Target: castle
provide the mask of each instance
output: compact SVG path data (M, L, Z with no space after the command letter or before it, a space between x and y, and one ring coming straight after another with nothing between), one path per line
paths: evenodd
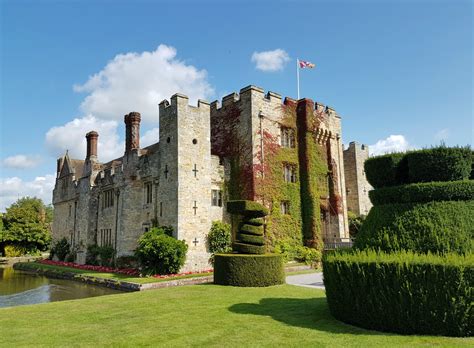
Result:
M76 262L85 263L87 246L92 244L113 246L118 257L132 254L138 238L152 227L158 225L173 226L175 237L186 242L189 246L184 271L208 269L209 255L205 241L213 220L230 221L225 206L228 199L251 199L260 201L270 208L266 231L269 249L280 239L310 245L349 240L347 210L349 204L359 213L365 214L368 208L367 187L363 171L363 162L368 155L365 147L352 143L344 156L341 138L341 119L333 109L307 99L293 100L271 92L265 93L260 87L248 86L223 98L221 103L199 100L196 106L191 106L186 96L177 94L159 104L159 139L151 146L140 148L140 113L134 112L125 115L126 135L124 156L106 163L99 163L98 132L92 131L86 134L87 152L85 160L71 159L67 153L57 160L57 178L53 193L54 219L52 228L54 241L66 236L76 253Z

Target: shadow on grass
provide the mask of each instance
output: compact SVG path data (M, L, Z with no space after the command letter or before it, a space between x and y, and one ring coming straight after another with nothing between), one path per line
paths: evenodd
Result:
M303 299L285 298L262 298L258 304L252 303L242 303L233 305L229 307L229 311L240 314L247 314L269 316L278 321L288 325L305 328L334 333L373 335L381 335L388 336L392 334L388 333L371 331L346 324L337 320L330 314L325 297L320 298Z

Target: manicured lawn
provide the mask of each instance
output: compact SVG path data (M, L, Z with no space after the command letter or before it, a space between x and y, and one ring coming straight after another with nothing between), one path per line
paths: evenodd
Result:
M27 267L33 269L51 270L61 272L75 273L80 275L96 277L97 278L110 279L127 282L142 284L150 283L154 283L173 280L191 278L206 276L212 275L212 273L205 273L185 275L166 278L144 277L138 277L121 274L113 273L99 272L88 270L83 270L75 268L52 265L43 264L34 262L26 264Z
M29 346L185 346L237 347L246 346L316 347L320 346L337 347L438 346L474 346L474 339L466 339L426 336L404 336L364 330L338 322L330 316L323 291L287 285L264 288L240 288L211 285L199 285L169 288L37 305L0 309L0 345L8 347Z

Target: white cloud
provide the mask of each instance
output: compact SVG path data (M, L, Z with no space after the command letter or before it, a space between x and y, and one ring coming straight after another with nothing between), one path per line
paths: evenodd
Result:
M403 152L408 150L414 148L406 139L403 135L391 135L385 139L383 139L378 141L374 144L369 146L369 151L371 156L381 155L383 154L395 152Z
M120 139L117 132L118 122L111 120L101 120L91 115L81 118L77 118L61 126L54 127L49 130L46 135L46 144L51 153L57 157L63 154L68 150L71 157L78 159L84 159L86 154L86 141L85 136L87 132L94 130L99 133L98 146L98 153L99 161L106 162L123 155L124 149L124 143Z
M272 72L282 70L287 62L291 59L288 54L285 50L281 49L276 49L271 51L255 52L252 54L251 61L256 63L256 69L267 72Z
M176 58L177 53L176 48L162 44L154 51L150 52L118 54L100 71L92 76L83 84L74 86L74 91L89 93L81 104L81 108L85 114L91 114L98 118L107 119L123 120L123 116L131 111L140 111L143 121L158 122L158 103L164 99L168 99L174 94L178 92L188 95L191 103L195 103L199 98L208 99L214 95L214 90L210 85L207 79L207 72L185 63Z
M2 161L3 165L8 168L19 169L28 169L33 168L40 164L41 160L40 156L36 155L23 155L19 155L11 156L6 158Z
M52 196L52 192L55 182L55 174L40 176L31 181L24 181L18 177L0 178L0 211L5 211L5 208L8 207L18 199L25 196L41 198L45 204L51 203Z

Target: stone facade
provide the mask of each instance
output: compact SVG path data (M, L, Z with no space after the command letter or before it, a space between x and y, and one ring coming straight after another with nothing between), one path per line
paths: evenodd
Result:
M358 216L363 215L367 215L371 208L372 204L368 196L368 192L373 188L368 182L365 174L364 163L369 158L369 149L367 145L350 142L349 147L344 152L345 175L347 203L347 209Z
M189 247L184 271L208 269L209 254L206 245L206 237L213 220L230 220L223 207L230 194L225 187L231 175L232 168L226 152L238 150L242 165L253 169L259 162L259 154L265 154L262 139L263 129L280 139L282 130L281 121L283 117L281 96L272 92L265 93L261 88L249 86L236 93L230 94L222 99L221 106L218 102L208 103L199 99L197 106L191 106L186 96L177 94L159 104L159 138L155 144L140 149L139 138L140 114L134 111L125 116L126 134L125 152L123 156L107 163L100 163L97 146L99 135L93 131L87 133L87 154L85 160L71 159L67 153L58 159L56 184L53 193L53 202L55 210L53 225L53 240L67 237L77 254L76 262L85 263L87 245L109 245L115 248L118 256L130 255L136 247L137 239L154 225L168 225L173 227L175 237L186 242ZM332 190L339 195L341 209L325 222L324 240L347 240L348 233L344 159L342 153L340 116L332 109L304 99L294 103L311 106L311 116L318 111L325 117L316 131L318 143L325 148L333 160L332 172L337 171L337 180ZM256 177L252 171L249 176L248 187L243 187L241 197L251 199L259 199L255 195ZM235 134L226 133L225 125L237 110L237 129L232 130ZM238 136L239 143L237 148L229 149L225 146L233 136ZM319 203L320 197L313 197Z

